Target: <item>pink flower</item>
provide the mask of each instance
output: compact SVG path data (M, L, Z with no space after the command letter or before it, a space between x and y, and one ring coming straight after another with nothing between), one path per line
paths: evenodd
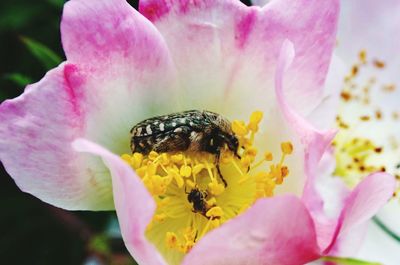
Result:
M338 114L341 129L335 141L338 147L335 152L337 160L336 175L342 177L349 186L353 186L360 182L368 173L382 169L393 175L400 176L400 151L399 147L400 139L400 109L399 105L400 95L400 81L399 77L400 59L399 49L400 39L396 37L400 31L400 2L396 0L380 1L382 2L355 0L353 1L343 1L338 34L338 45L335 53L342 62L346 69L346 76L342 91ZM383 231L375 224L370 224L367 235L367 240L360 252L359 257L381 262L383 264L398 264L400 257L400 244ZM400 211L398 193L399 184L398 180L396 194L377 216L377 222L381 223L396 235L400 235L400 227L399 223ZM355 140L359 142L358 147L364 146L356 152L341 152L345 146ZM351 169L342 170L346 167Z
M20 188L51 204L67 209L100 210L116 209L125 243L132 256L141 264L164 264L169 263L204 264L302 264L331 254L352 230L369 219L390 197L394 189L394 179L386 173L375 173L366 178L351 192L336 193L330 201L317 190L315 183L323 168L319 162L334 135L333 131L318 131L314 125L326 125L336 112L324 100L326 96L337 91L323 91L323 87L334 45L339 1L308 1L276 0L262 8L245 6L234 0L165 1L159 0L141 1L139 14L123 0L71 0L65 5L61 29L62 39L67 61L51 71L39 82L27 87L23 95L0 105L0 159ZM186 215L195 216L202 222L221 221L213 230L192 240L193 245L183 254L169 249L177 238L165 232L169 230L161 222L153 225L162 200L149 187L119 155L130 152L129 132L133 125L144 119L187 109L208 109L232 118L248 116L254 108L261 110L267 116L259 128L263 138L257 145L262 151L272 150L274 156L282 143L289 139L294 147L294 151L282 148L282 161L275 164L280 170L276 175L287 176L281 171L286 153L291 154L284 162L290 174L285 180L279 196L270 197L264 193L251 205L243 204L245 213L235 212L230 220L221 215L214 219L188 210ZM215 202L221 212L229 217L230 203L242 198L232 195L240 192L239 177L228 174L229 184L223 191L231 198ZM324 207L334 201L341 205L335 212L328 213ZM189 205L182 188L182 198L174 206ZM181 189L177 176L173 185ZM195 229L202 224L190 224ZM163 232L158 236L155 227ZM272 186L280 184L275 179Z

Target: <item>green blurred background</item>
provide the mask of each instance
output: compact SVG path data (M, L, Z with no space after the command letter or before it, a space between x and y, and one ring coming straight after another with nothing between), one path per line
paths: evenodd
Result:
M53 207L18 189L1 165L0 174L0 264L35 265L65 265L85 264L89 265L104 264L122 265L135 264L127 252L119 234L117 221L114 212L71 212ZM22 93L26 84L40 80L47 71L65 59L61 44L59 27L64 0L3 0L0 4L0 101L18 96ZM138 1L129 1L136 9ZM241 1L248 5L250 1Z

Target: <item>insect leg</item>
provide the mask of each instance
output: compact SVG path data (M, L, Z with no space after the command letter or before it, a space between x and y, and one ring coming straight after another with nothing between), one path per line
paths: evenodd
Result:
M228 185L221 172L219 164L220 158L220 150L219 147L216 151L216 165L217 171L221 179L224 184L225 187L229 186Z

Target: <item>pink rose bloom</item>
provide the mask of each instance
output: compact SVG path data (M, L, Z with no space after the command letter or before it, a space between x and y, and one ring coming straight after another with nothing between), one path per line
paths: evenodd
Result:
M369 173L383 170L393 175L400 176L400 155L399 148L400 138L399 77L400 57L399 50L400 40L396 37L400 31L400 1L380 1L347 0L342 2L338 36L338 44L335 50L336 60L342 64L346 72L338 78L343 80L339 107L336 121L340 131L334 141L335 143L333 151L337 162L328 175L341 178L349 188L353 187L365 178ZM399 241L400 231L399 182L397 182L397 191L387 205L382 209L369 226L366 239L357 255L360 258L376 261L384 264L398 265L400 258L400 245ZM349 255L353 256L357 253L348 249L341 251L342 255ZM263 0L259 1L253 0L253 4L264 5L269 1ZM330 71L337 77L337 71ZM337 70L339 65L334 65Z
M67 61L47 73L41 81L28 87L20 97L3 102L0 107L0 159L19 187L46 202L69 210L116 210L125 244L136 261L143 264L302 264L336 253L347 245L350 233L352 240L358 239L353 233L378 211L393 194L395 183L394 178L386 173L374 173L364 179L351 191L333 185L331 189L320 189L317 178L329 171L333 159L327 155L320 161L335 135L334 131L325 129L336 113L329 99L339 95L336 79L325 81L335 44L339 5L338 0L276 0L262 7L247 7L238 1L228 0L171 1L161 0L145 0L140 2L139 13L123 0L71 0L65 5L61 27L62 39ZM232 119L232 130L239 139L241 160L224 151L221 158L221 172L229 185L225 186L217 176L217 164L205 154L147 154L131 153L129 132L136 123L149 118L192 109L207 109ZM188 194L195 189L202 191L205 211L196 211L195 204L188 200ZM155 127L163 125L157 123L143 129L150 135ZM246 119L255 109L248 124L235 119Z
M343 1L338 34L338 45L336 53L347 69L346 80L343 85L338 116L348 128L341 131L337 137L338 149L357 139L361 142L370 142L357 152L345 152L335 151L339 169L351 165L352 169L345 172L339 170L335 172L351 187L357 185L368 173L382 169L393 175L400 176L400 80L399 76L400 62L400 40L398 36L400 32L400 2L395 0L381 1L370 1L355 0L351 1ZM398 240L400 233L399 181L397 181L397 192L387 205L381 210L375 219L375 223L371 223L368 230L367 237L359 253L359 257L391 265L399 264L400 257L400 244ZM348 160L362 157L356 165ZM385 227L388 231L384 232Z

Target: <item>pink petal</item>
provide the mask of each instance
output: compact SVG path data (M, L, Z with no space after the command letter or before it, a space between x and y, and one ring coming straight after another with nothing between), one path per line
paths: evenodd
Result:
M9 173L20 188L51 204L68 209L84 209L101 210L113 208L109 173L99 161L83 154L78 155L70 147L71 141L78 137L84 137L100 143L118 154L130 151L130 141L129 132L133 125L141 120L162 112L169 112L177 106L172 102L175 97L174 71L167 48L161 36L148 20L143 17L124 1L120 0L89 1L71 0L65 5L62 26L63 44L67 54L68 62L51 71L38 83L31 86L18 98L4 102L0 107L0 117L2 125L0 129L0 158Z
M400 18L398 15L400 11L400 2L397 0L387 0L378 2L373 0L354 0L350 1L342 0L342 10L340 18L340 25L338 35L338 54L345 60L351 64L357 59L358 52L362 49L366 49L369 55L379 58L389 63L400 64L400 56L397 49L400 45L400 38L392 38L400 33ZM395 69L392 69L394 74Z
M101 157L103 161L111 173L115 206L123 238L128 249L131 254L139 264L147 264L151 265L166 264L162 257L151 243L149 243L145 237L145 231L152 218L156 208L156 204L138 176L133 171L122 159L100 146L84 139L79 139L73 142L73 146L77 151L82 152L89 153L93 155Z
M69 65L62 64L57 68L48 72L40 82L29 86L23 94L17 98L3 102L0 106L0 158L8 173L13 177L17 184L23 191L31 193L46 202L68 209L109 209L113 208L109 175L101 164L86 155L78 154L71 148L70 144L75 138L84 134L85 129L84 122L85 116L81 108L77 105L79 100L64 77Z
M216 111L227 109L228 112L233 104L239 113L247 113L250 103L254 109L266 109L266 106L273 106L274 100L271 96L273 87L273 74L282 42L288 38L295 44L298 54L290 71L291 80L287 85L285 93L290 104L302 114L307 114L318 105L322 95L322 89L335 41L336 24L338 13L338 0L320 1L294 1L290 0L272 1L262 9L258 7L246 7L238 1L228 0L202 0L196 1L182 0L178 1L144 0L140 2L140 12L152 21L163 35L171 52L177 67L182 85L186 91L185 97L196 107L201 107L205 102ZM239 102L248 102L249 104L236 104ZM208 98L213 93L213 99Z
M321 102L312 111L306 118L314 127L320 130L327 130L331 128L336 126L337 111L339 107L341 97L339 92L343 85L343 80L344 76L348 73L348 69L347 65L343 62L341 58L334 54L331 61L325 84Z
M354 137L361 137L370 139L385 150L378 158L389 173L397 174L396 166L399 161L399 148L393 148L393 143L400 141L400 123L393 115L399 114L400 85L399 71L400 67L400 38L398 38L400 31L400 2L396 0L377 1L369 0L355 0L351 1L343 1L343 11L340 18L339 42L337 53L347 64L349 70L358 59L358 53L363 49L367 51L368 66L361 67L356 82L360 90L372 76L376 84L370 87L370 104L366 106L361 103L348 102L341 107L340 115L350 124L357 124L351 132ZM398 202L384 207L379 215L383 223L392 230L400 234L400 227L397 222L400 215L400 209ZM371 122L358 124L360 115L369 115L373 116L376 110L380 111L383 118L379 121L371 120ZM374 66L373 62L377 58L386 65L381 70ZM381 87L394 86L394 91L389 92Z
M68 61L82 65L88 65L93 68L112 68L113 64L120 63L119 67L129 65L138 69L132 69L132 75L137 71L141 72L159 67L160 64L164 64L168 54L160 35L151 23L142 16L124 0L71 0L66 3L64 7L61 28L63 46Z
M248 211L207 234L204 238L199 241L191 251L185 257L183 264L188 264L192 265L201 264L272 264L289 265L302 264L317 259L319 254L313 222L307 210L299 199L293 196L284 196L268 199L259 199Z
M162 37L150 22L141 15L124 0L71 0L65 5L61 27L63 44L68 61L78 65L70 78L84 77L81 82L73 84L77 90L83 91L84 103L86 111L91 113L91 118L86 120L88 129L94 137L89 138L100 143L116 153L128 152L130 144L129 132L133 125L144 119L160 114L170 113L176 110L176 87L174 69L168 50Z
M351 236L351 230L364 223L379 211L379 209L384 206L386 202L390 199L395 189L395 180L393 176L385 173L375 173L366 178L355 188L347 198L345 205L340 215L330 244L325 248L324 253L327 254L341 246L336 241L338 237Z
M304 188L303 199L308 208L313 212L323 207L323 202L315 188L314 184L316 180L318 171L317 172L318 165L322 156L335 135L336 131L327 131L323 132L316 129L307 121L296 112L288 102L283 92L283 81L284 75L289 73L288 70L290 68L295 57L294 44L286 40L283 44L281 50L278 63L275 80L276 96L279 106L283 114L287 121L300 138L302 143L304 146L304 172L307 177L307 180Z

